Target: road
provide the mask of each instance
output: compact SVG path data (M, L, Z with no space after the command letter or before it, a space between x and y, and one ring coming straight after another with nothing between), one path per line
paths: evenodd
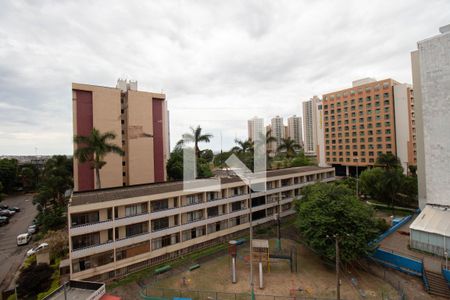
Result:
M32 204L32 194L21 195L8 197L0 203L10 206L17 206L22 210L15 214L10 220L9 224L0 227L0 291L3 290L9 286L11 281L22 262L25 256L25 252L31 247L31 240L29 245L21 246L17 246L16 242L16 238L18 234L27 232L27 228L32 222L37 213L36 207Z

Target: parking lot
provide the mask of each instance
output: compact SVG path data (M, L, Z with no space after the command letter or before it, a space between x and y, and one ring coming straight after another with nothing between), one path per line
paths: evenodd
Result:
M16 243L16 238L18 234L27 232L27 228L32 222L37 213L36 209L32 203L32 195L28 194L8 197L1 202L1 204L5 204L11 207L17 206L22 210L10 218L9 224L0 227L0 290L3 290L9 286L17 270L20 266L25 256L25 252L31 247L31 240L29 245L18 247Z

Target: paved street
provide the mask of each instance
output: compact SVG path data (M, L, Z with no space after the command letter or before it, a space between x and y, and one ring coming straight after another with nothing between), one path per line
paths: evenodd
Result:
M20 195L7 198L0 203L10 206L17 206L22 210L11 218L9 224L1 226L0 229L0 291L8 287L17 270L21 264L25 256L25 252L31 247L31 240L29 245L18 247L16 243L16 238L18 234L27 232L27 228L32 222L37 213L35 208L32 203L32 195L29 194L25 195Z

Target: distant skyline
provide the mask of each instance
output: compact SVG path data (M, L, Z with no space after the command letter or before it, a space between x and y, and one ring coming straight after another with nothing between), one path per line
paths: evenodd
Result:
M136 79L140 90L166 93L170 115L171 147L193 126L201 125L204 131L215 135L211 143L202 147L227 150L233 146L235 137L243 139L247 137L247 120L255 116L263 117L266 125L277 114L285 119L292 115L302 116L301 102L322 94L351 86L353 80L368 77L379 79L392 78L401 82L412 83L410 53L419 41L438 34L438 28L450 23L450 0L417 1L219 1L11 1L2 1L0 17L0 155L35 155L56 154L72 154L72 107L71 82L78 82L114 87L118 78Z

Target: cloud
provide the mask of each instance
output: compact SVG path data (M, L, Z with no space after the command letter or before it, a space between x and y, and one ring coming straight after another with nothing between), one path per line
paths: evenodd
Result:
M409 52L416 48L416 42L438 33L438 27L448 23L449 2L444 0L420 1L269 1L108 1L2 1L0 15L0 154L33 154L36 146L41 154L71 153L72 120L71 83L76 82L113 86L117 78L124 77L138 80L140 89L166 93L171 116L171 144L173 145L190 126L200 125L215 136L211 144L212 149L230 148L235 137L246 138L246 120L256 115L269 119L276 115L286 117L293 114L302 115L301 102L311 97L349 86L352 80L364 77L393 78L399 81L411 82Z

